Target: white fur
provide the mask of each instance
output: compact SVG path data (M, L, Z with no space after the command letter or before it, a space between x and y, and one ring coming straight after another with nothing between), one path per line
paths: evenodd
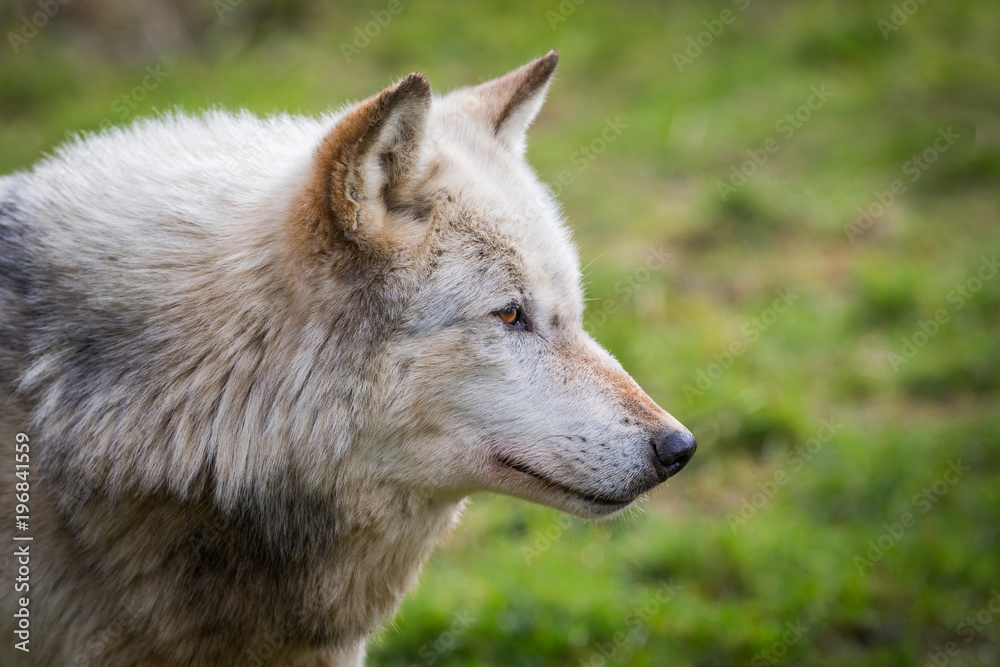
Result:
M365 637L399 602L440 533L456 519L466 495L483 489L512 495L592 518L619 511L666 476L651 442L658 432L687 430L646 396L619 364L584 331L578 254L556 203L523 158L526 128L541 107L556 62L552 54L500 79L428 102L425 80L411 77L379 96L387 115L367 149L337 151L361 185L345 199L360 208L356 219L321 222L345 225L333 250L310 251L309 215L329 215L320 185L328 172L321 147L352 119L366 121L363 105L316 118L211 111L197 116L176 113L77 139L21 176L0 182L0 199L16 203L16 214L1 224L28 229L33 268L46 282L18 296L17 275L0 279L0 313L19 334L32 339L27 354L0 346L0 371L18 375L0 394L22 408L0 420L0 432L29 431L41 444L46 471L76 488L135 504L145 498L157 512L192 506L227 516L264 507L263 534L280 534L280 511L308 522L328 520L337 538L325 552L308 537L295 557L323 563L301 596L337 643L321 654L289 654L288 664L357 664L363 655ZM96 539L87 553L115 573L114 590L135 609L147 609L109 664L126 664L147 650L198 650L196 632L179 613L154 621L151 595L182 610L187 598L158 535L143 512L119 520L90 496L77 519L65 488L49 490L58 555L46 567L66 599L38 612L69 638L55 654L66 659L117 613L106 587L71 574L76 540ZM150 540L106 555L101 535L143 534ZM516 302L532 325L509 326L496 313ZM323 509L314 517L293 502L300 497ZM401 172L390 179L382 167L390 162Z

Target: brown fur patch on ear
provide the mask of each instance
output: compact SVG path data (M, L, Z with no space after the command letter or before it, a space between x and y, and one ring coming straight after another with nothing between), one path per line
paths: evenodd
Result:
M547 55L520 68L497 80L499 97L506 100L501 105L493 123L494 134L498 134L516 110L541 91L550 80L558 62L558 51L552 50Z
M401 81L363 102L346 114L326 136L316 151L311 177L290 223L294 226L293 237L317 249L327 249L336 242L357 237L362 225L362 209L372 184L365 181L373 175L364 167L373 150L382 150L376 163L382 185L375 194L384 197L407 180L417 160L418 148L431 100L431 88L426 78L421 73L411 73Z

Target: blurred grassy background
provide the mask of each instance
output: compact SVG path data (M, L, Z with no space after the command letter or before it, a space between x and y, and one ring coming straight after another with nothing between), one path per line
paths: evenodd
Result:
M167 3L122 0L16 1L0 5L0 173L28 166L69 135L179 106L194 110L216 105L312 113L368 96L408 71L423 71L439 91L494 77L555 47L562 53L558 79L531 135L529 158L564 203L587 265L588 325L657 401L694 430L701 448L692 465L631 515L608 523L588 524L502 497L475 497L462 525L435 554L395 622L373 641L370 662L376 665L972 665L1000 663L1000 545L996 539L1000 499L1000 280L994 258L1000 250L1000 4L991 2L692 2L416 2L336 3L187 0Z

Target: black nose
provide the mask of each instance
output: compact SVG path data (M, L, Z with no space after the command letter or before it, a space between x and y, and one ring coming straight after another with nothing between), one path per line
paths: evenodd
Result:
M692 433L683 427L675 428L661 430L651 439L656 458L663 469L664 478L670 477L678 473L688 462L695 453L697 446L696 440Z

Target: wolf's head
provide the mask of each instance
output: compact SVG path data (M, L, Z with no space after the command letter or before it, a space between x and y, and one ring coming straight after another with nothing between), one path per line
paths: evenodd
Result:
M342 284L353 285L352 307L338 316L375 319L357 330L372 346L358 366L370 374L363 385L374 389L354 398L367 404L356 426L367 474L446 496L487 489L543 503L586 517L614 513L683 468L696 450L695 437L647 396L616 360L585 332L578 257L555 202L524 160L525 131L541 106L558 60L554 52L498 79L435 99L424 76L416 73L344 113L317 150L313 174L301 208L290 222L296 241L315 255L318 266L333 267Z

